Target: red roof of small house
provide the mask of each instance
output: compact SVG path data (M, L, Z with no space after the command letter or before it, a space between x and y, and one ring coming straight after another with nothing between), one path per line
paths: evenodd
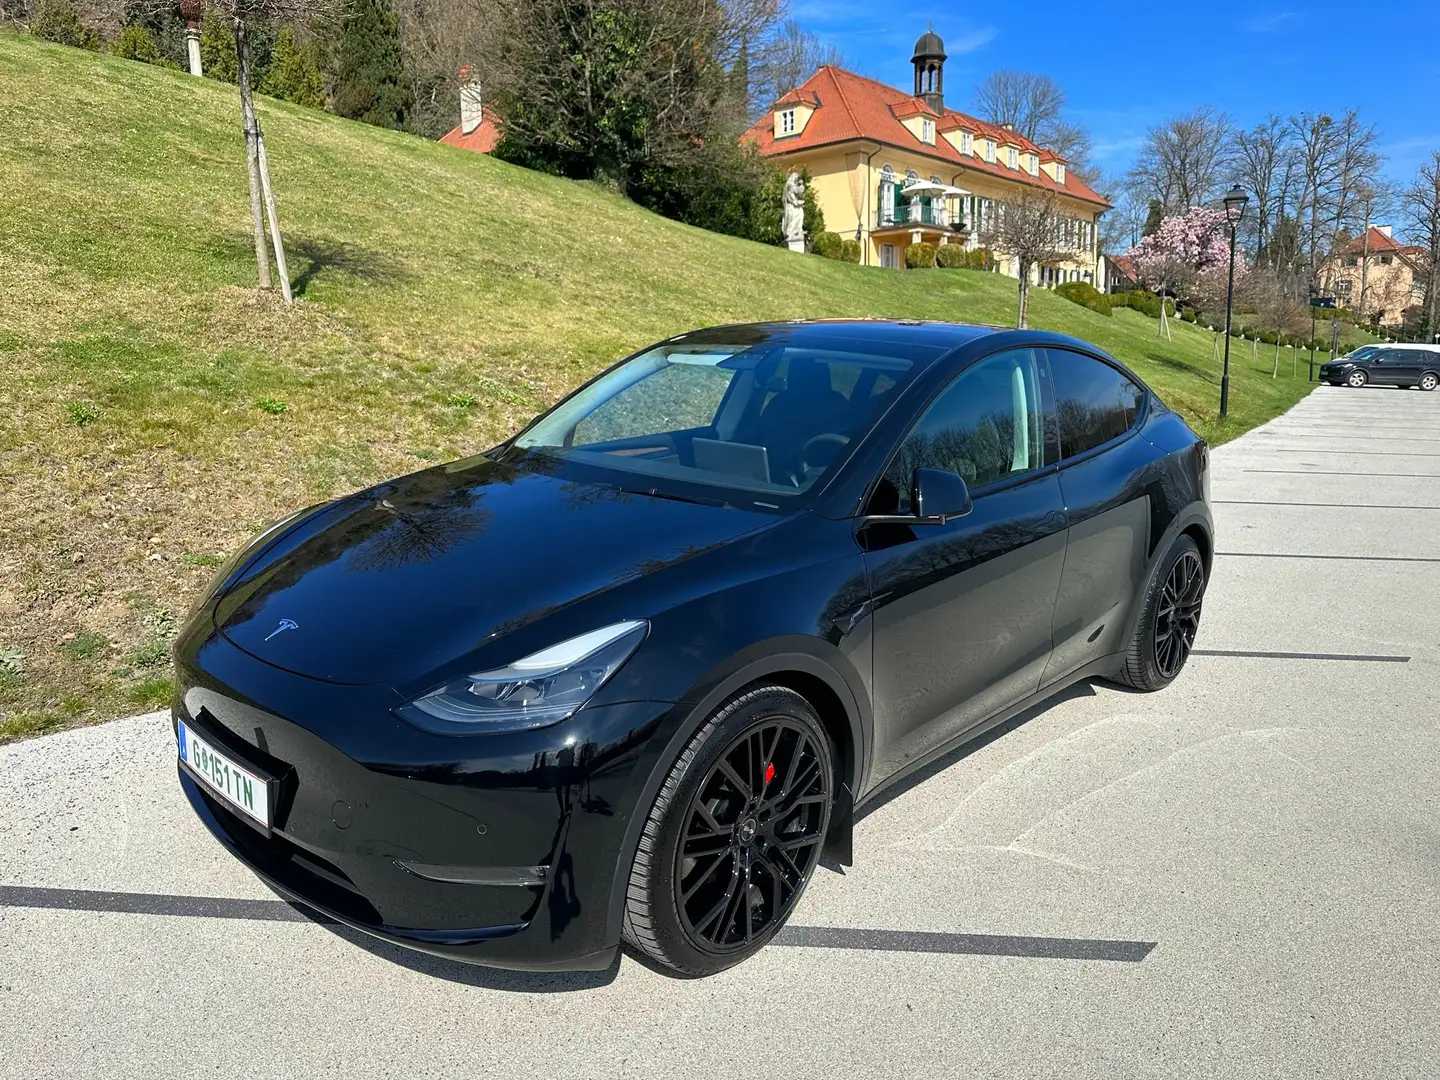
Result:
M778 99L776 105L791 104L804 104L817 109L821 103L818 96L814 91L797 87Z
M1138 277L1133 260L1130 256L1107 254L1106 259L1118 270L1128 278L1138 281Z
M1372 254L1395 252L1407 252L1406 248L1374 226L1370 226L1368 230L1368 251ZM1348 242L1342 250L1347 254L1364 254L1367 249L1366 235L1362 234Z
M995 163L987 163L981 155L962 155L949 141L939 137L933 145L923 142L901 122L914 115L936 116L938 132L967 129L982 139L993 139L998 147L1014 145L1024 152L1042 153L1040 148L1017 132L991 124L949 108L937 115L919 97L830 65L822 67L794 92L812 94L816 109L800 133L776 139L773 120L767 115L741 137L752 142L763 156L775 156L857 140L875 141L941 161L956 169L1013 180L1040 189L1054 191L1107 209L1112 205L1067 169L1065 183L1058 183L1042 170L1033 177L1024 168L1010 169L999 153Z
M494 150L501 137L501 130L493 107L487 105L482 112L482 122L477 128L468 134L462 134L459 125L447 133L438 141L444 144L481 153L489 153Z

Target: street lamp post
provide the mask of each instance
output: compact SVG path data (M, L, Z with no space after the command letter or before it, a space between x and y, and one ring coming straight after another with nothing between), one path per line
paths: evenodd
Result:
M1229 233L1229 268L1227 284L1224 355L1219 412L1220 419L1225 420L1228 411L1229 367L1237 229L1249 198L1239 185L1235 183L1222 200Z

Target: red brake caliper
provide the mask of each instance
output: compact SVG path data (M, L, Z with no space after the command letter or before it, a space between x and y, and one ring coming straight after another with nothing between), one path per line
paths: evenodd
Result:
M767 785L773 780L776 771L773 763L768 763L765 768L764 775L764 784Z

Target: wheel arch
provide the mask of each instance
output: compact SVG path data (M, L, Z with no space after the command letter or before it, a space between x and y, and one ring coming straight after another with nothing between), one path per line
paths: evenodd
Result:
M733 696L755 685L777 684L797 692L813 706L836 745L837 793L823 854L850 865L855 798L868 764L871 724L868 687L848 659L831 643L804 635L789 635L753 644L709 672L671 709L638 771L641 778L634 797L635 811L627 825L611 890L607 920L607 942L619 942L630 871L650 809L672 763L711 714Z

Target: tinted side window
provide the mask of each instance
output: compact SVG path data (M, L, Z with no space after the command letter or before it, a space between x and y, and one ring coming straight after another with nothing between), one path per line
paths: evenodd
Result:
M1039 367L1034 350L1013 350L990 357L961 373L930 406L909 433L889 467L876 500L887 508L875 512L908 512L911 480L916 467L931 467L956 472L974 489L1042 466L1044 456Z
M1080 354L1061 349L1050 349L1048 353L1051 366L1062 453L1065 458L1076 456L1126 432L1137 422L1145 391L1121 372L1107 364Z

